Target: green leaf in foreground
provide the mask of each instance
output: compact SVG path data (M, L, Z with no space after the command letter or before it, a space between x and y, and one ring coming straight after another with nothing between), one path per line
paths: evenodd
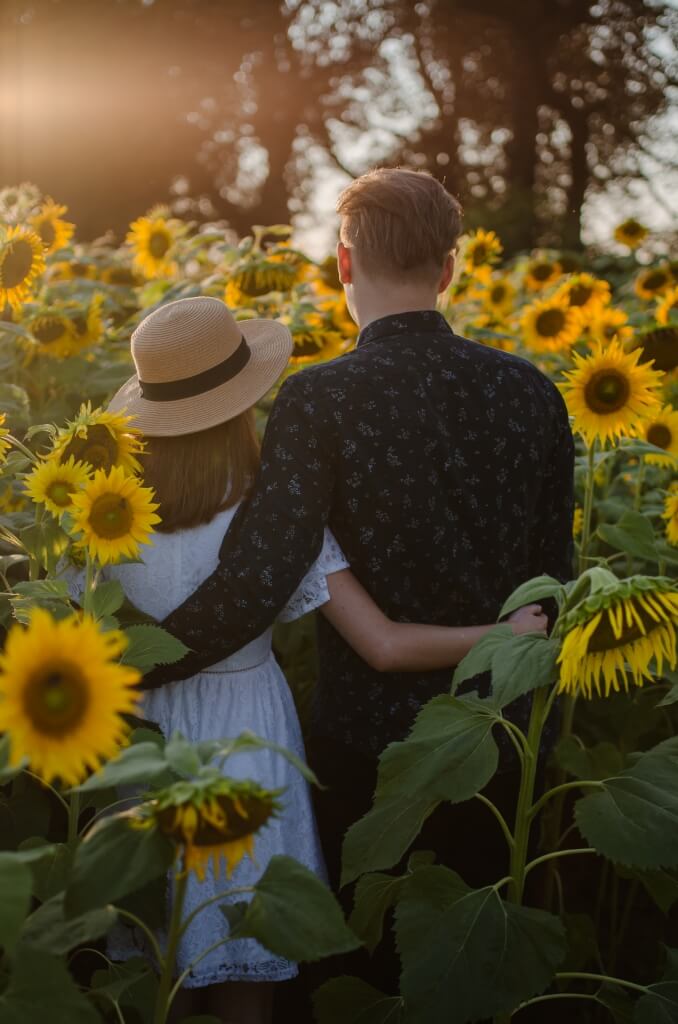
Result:
M407 876L397 876L381 873L370 873L362 876L356 887L354 899L354 907L349 922L352 929L364 943L371 953L381 940L383 931L383 919L385 914L396 902Z
M514 637L512 627L505 623L493 627L487 634L476 643L458 665L453 677L452 688L452 693L455 694L461 684L483 673L490 671L494 655L508 642Z
M502 607L498 617L501 619L522 607L551 598L558 598L564 595L565 591L563 584L553 577L546 575L541 575L530 580L521 585L511 594Z
M551 685L557 678L556 660L558 655L559 647L556 642L539 634L531 633L515 636L496 651L492 660L492 693L495 704L500 707L507 705L522 695L542 686Z
M68 920L64 918L64 894L60 893L34 911L26 921L21 936L22 942L27 946L54 954L65 954L77 946L85 944L104 936L115 923L116 913L113 907L102 907Z
M314 873L291 858L277 855L271 859L264 874L255 887L255 894L244 916L232 933L235 938L249 937L257 939L263 946L278 955L294 961L312 961L357 948L361 944L347 926L336 898Z
M0 946L11 952L13 952L29 908L33 881L30 868L10 853L1 853L0 858Z
M399 996L388 996L357 977L343 976L325 983L314 993L313 1002L315 1020L320 1024L404 1024L403 999Z
M43 952L22 947L7 987L0 997L0 1021L4 1024L87 1024L101 1024L101 1018L90 1002L79 990L62 960Z
M146 740L125 748L115 759L108 762L97 772L91 776L79 787L75 787L78 791L87 793L98 790L125 785L146 785L151 784L160 785L173 780L163 748L157 743L151 740Z
M188 649L182 642L160 627L155 625L146 624L130 625L124 630L128 640L128 645L123 655L122 662L138 668L141 672L146 672L159 665L171 664L177 662L188 653Z
M559 919L543 911L504 902L493 888L470 890L457 874L440 865L417 870L408 880L396 908L396 939L402 962L401 993L405 1000L409 1019L434 1024L463 1024L513 1010L522 1002L543 991L552 981L556 970L566 954L566 939L562 923Z
M678 867L678 753L678 737L672 737L643 754L626 770L601 782L601 789L581 798L575 806L575 819L579 829L592 847L612 861L648 870Z

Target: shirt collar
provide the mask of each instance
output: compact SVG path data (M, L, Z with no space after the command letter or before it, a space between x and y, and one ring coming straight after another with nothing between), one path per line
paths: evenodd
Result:
M385 316L371 322L359 333L357 345L361 346L388 337L403 335L409 336L421 333L453 333L449 325L441 313L434 309L404 312Z

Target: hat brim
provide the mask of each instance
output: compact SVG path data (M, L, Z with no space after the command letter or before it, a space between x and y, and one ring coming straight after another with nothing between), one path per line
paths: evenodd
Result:
M137 375L132 377L117 391L107 409L134 417L132 425L147 436L176 436L202 431L234 418L251 407L271 389L286 368L293 348L292 336L286 326L275 321L253 319L240 321L238 325L250 349L250 357L246 365L235 377L196 396L170 401L150 401L143 397Z

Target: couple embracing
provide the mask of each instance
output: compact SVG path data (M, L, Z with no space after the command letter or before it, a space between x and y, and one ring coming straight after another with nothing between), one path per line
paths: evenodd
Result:
M253 884L276 852L294 857L338 887L342 835L370 807L379 755L388 744L405 737L422 705L450 687L451 670L494 622L505 598L522 582L541 573L570 577L573 446L565 407L553 384L522 359L458 337L434 306L450 282L462 215L457 201L428 173L380 168L354 181L340 196L339 274L351 314L361 330L355 351L287 378L277 395L259 452L251 409L282 374L292 349L288 331L275 321L236 321L221 301L207 297L180 300L158 308L139 325L131 341L138 374L114 397L111 409L127 411L145 436L144 481L155 489L163 522L142 563L110 568L132 600L190 648L184 660L146 676L145 714L168 735L177 729L193 741L252 731L305 756L293 700L271 650L271 625L318 608L319 674L306 757L325 788L312 799L306 784L284 759L269 750L229 759L229 771L284 790L284 812L257 836L256 863L242 861L232 877L235 885ZM226 944L203 960L186 987L202 990L202 1007L224 1020L263 1024L271 1019L272 985L295 976L296 966L274 956L249 939ZM473 803L439 809L428 822L425 844L473 885L501 876L500 849L491 819L477 818ZM196 918L184 939L179 966L227 932L223 914L213 905ZM513 613L514 632L544 630L547 620L539 606ZM508 754L492 798L501 806L512 801L515 776ZM188 909L223 887L212 875L188 896Z

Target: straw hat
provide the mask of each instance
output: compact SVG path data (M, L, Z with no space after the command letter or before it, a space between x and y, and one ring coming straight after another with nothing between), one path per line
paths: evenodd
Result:
M110 403L109 410L135 416L133 425L149 436L173 436L201 431L233 418L253 405L270 390L286 366L293 347L290 333L284 325L272 320L254 319L237 322L226 305L216 297L199 296L178 300L162 305L143 320L132 334L131 349L137 373L121 387Z

